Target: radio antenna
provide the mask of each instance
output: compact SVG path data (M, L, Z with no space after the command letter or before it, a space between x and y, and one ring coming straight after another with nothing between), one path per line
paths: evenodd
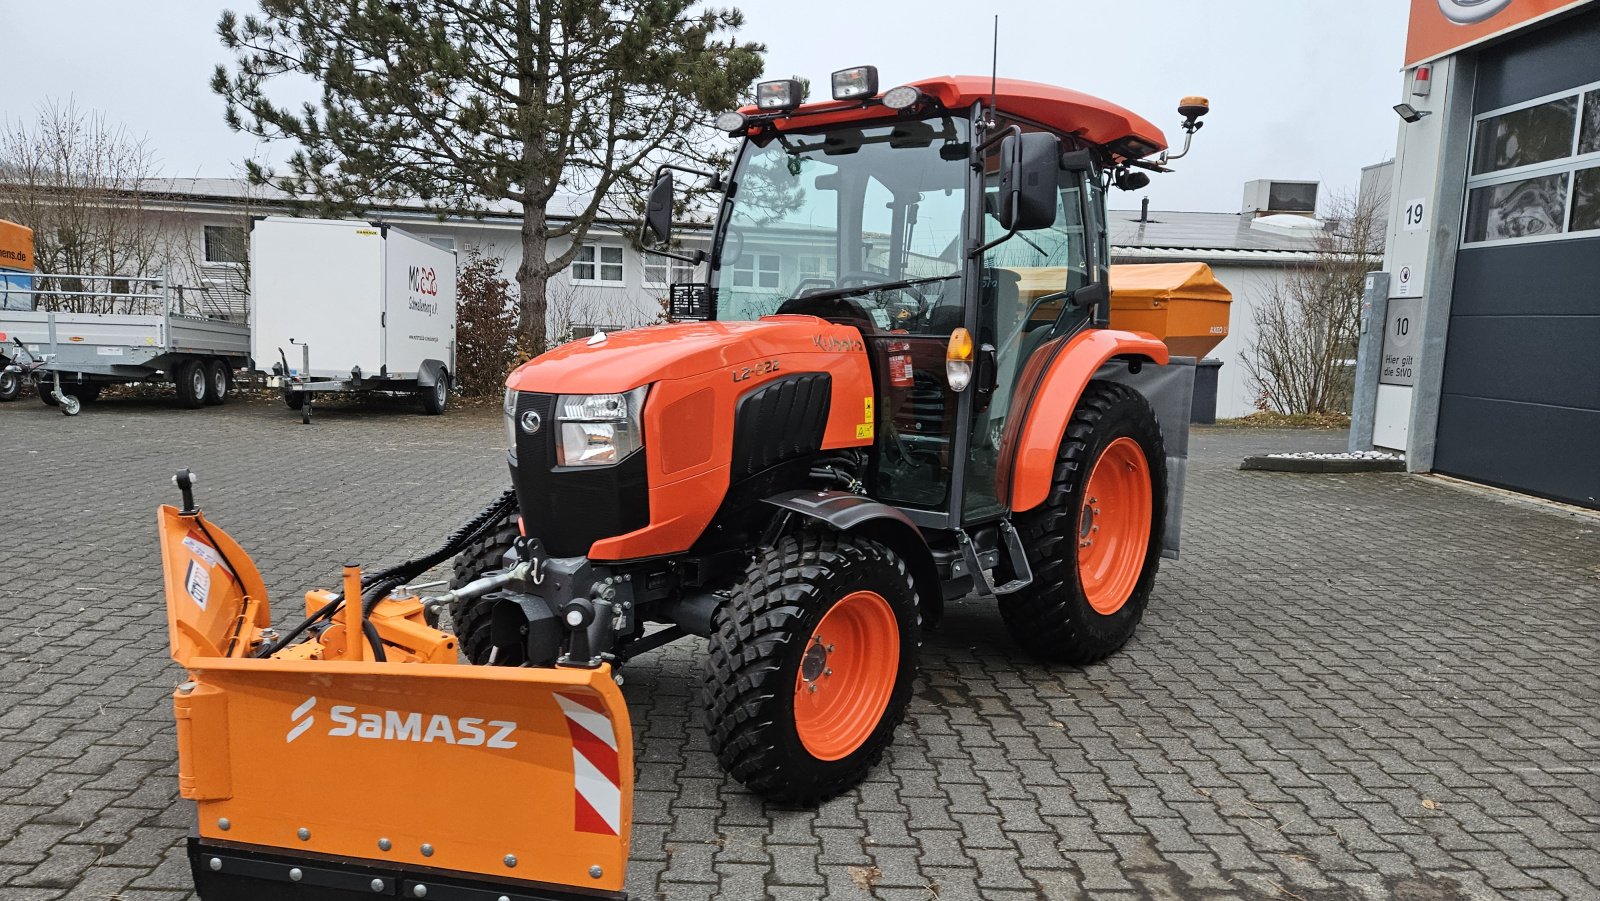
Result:
M994 114L997 101L998 36L998 27L999 15L995 13L993 29L993 42L991 76L991 95L988 119L991 127L994 121Z

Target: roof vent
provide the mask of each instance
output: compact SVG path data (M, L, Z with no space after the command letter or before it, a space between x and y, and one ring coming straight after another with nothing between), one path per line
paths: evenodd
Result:
M1245 185L1242 211L1244 215L1263 216L1281 213L1315 217L1319 183L1315 181L1268 180L1262 179L1249 182Z
M1250 222L1251 229L1266 232L1296 237L1311 237L1325 229L1323 222L1309 215L1284 213L1263 215L1257 217Z

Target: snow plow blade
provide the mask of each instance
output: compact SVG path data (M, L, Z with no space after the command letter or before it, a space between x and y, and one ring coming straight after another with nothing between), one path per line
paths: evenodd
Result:
M457 666L454 637L424 625L419 599L389 597L369 616L387 653L381 663L360 642L342 643L343 614L333 616L321 632L265 657L251 656L272 644L266 590L251 560L233 540L199 513L164 506L159 517L172 656L189 674L174 694L181 794L198 805L198 825L188 847L196 888L202 900L416 898L476 901L623 897L631 821L633 770L630 719L610 669ZM308 611L332 595L310 592Z

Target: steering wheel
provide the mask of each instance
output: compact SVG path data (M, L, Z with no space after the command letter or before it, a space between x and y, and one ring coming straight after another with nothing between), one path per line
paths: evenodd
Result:
M927 314L931 304L919 285L909 285L893 289L897 291L909 292L915 299L915 309L899 304L888 305L885 309L892 314L895 320L891 325L897 328L903 326L906 320L920 319ZM884 274L865 271L847 271L840 274L836 281L836 287L841 288L851 287L853 282L856 286L867 286L880 283L884 280Z

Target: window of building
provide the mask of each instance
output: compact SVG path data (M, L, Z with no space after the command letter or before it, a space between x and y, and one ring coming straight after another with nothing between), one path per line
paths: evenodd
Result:
M672 284L692 283L696 280L696 266L686 261L654 256L645 256L643 266L643 279L646 286L659 287L666 287Z
M1600 82L1475 117L1463 243L1562 239L1577 232L1600 230Z
M606 332L621 331L624 327L617 325L595 324L585 324L581 325L573 325L570 331L569 340L580 340L589 338L598 332Z
M439 248L450 251L456 251L456 243L454 238L449 236L428 236L426 240Z
M206 263L242 265L248 261L248 233L244 227L207 225L203 229L204 257Z
M776 254L744 253L733 268L733 283L735 287L774 289L779 288L781 279L781 256Z
M620 245L594 245L586 244L580 246L574 258L571 269L571 281L592 284L621 285L624 281L624 251Z

